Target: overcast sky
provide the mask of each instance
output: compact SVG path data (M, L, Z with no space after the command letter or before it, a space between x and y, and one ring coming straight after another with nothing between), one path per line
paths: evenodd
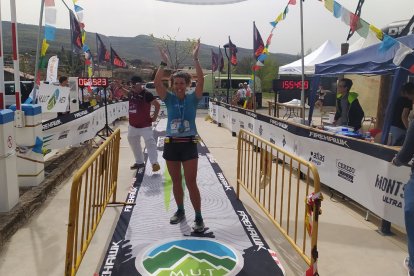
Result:
M142 34L146 35L153 34L157 37L170 36L175 37L179 40L184 40L188 38L200 38L203 43L216 46L226 44L229 34L236 45L245 48L252 48L252 25L254 20L264 40L267 38L272 28L269 22L274 20L283 10L289 0L249 0L235 4L206 6L177 4L151 0L80 0L76 3L84 9L84 19L85 29L89 32L95 32L109 36L119 36L132 37ZM304 23L304 44L305 52L311 49L315 49L325 41L329 39L339 45L346 40L349 28L339 19L334 18L332 14L324 8L323 3L316 0L307 0L303 3ZM361 17L369 23L381 28L394 21L408 19L414 15L414 0L365 0ZM270 52L296 54L300 53L300 7L299 2L294 6L290 5L289 12L285 20L279 23L274 32ZM39 20L41 0L16 0L17 10L17 19L19 23L38 25ZM67 10L62 0L55 0L57 11L57 27L69 29L69 18ZM2 20L10 20L10 12L9 1L1 1L2 15ZM359 0L336 0L349 10L354 11ZM73 8L73 0L64 0L69 7ZM355 33L353 41L360 37Z

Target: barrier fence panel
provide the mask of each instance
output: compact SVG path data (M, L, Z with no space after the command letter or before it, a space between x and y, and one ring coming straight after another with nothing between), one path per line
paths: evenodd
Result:
M318 227L318 221L322 196L320 192L320 181L318 171L313 164L241 128L238 138L237 185L237 196L240 197L240 185L246 190L273 223L287 239L295 249L315 272L317 265L313 266L318 257L317 247Z
M66 256L65 276L75 275L78 269L106 208L108 204L116 203L116 194L118 171L120 140L120 131L118 128L94 153L77 172L73 179L71 190ZM112 202L109 201L112 196Z

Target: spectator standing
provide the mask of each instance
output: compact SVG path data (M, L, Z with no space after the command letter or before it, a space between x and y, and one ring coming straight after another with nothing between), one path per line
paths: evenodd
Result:
M403 144L404 140L409 124L409 119L408 121L409 114L412 109L413 102L414 98L414 83L409 82L404 85L401 92L401 96L397 100L395 105L391 124L390 131L392 135L392 141L389 141L392 146L400 146Z
M364 116L364 112L358 100L358 94L355 92L349 92L353 84L352 80L345 78L338 80L336 112L334 119L334 124L338 126L349 126L353 127L355 131L360 130Z
M156 142L153 136L152 122L155 122L158 116L160 108L159 102L154 98L152 94L143 89L142 84L142 78L138 76L131 77L131 89L128 96L129 102L129 120L128 135L127 137L135 158L135 163L129 168L136 169L144 165L144 158L141 143L141 137L143 137L148 154L148 158L152 166L152 172L160 171L160 167L158 163L158 156ZM152 116L150 114L151 110L151 106L154 106L155 110Z
M68 77L64 76L61 76L59 79L59 86L64 87L69 87ZM67 101L66 111L64 112L59 112L58 111L57 116L60 116L70 113L69 108L69 101Z
M404 265L408 271L408 276L414 276L414 164L411 164L411 174L410 178L403 189L404 189L404 214L408 245L408 256L404 260ZM392 161L392 164L399 166L406 164L414 157L414 122L412 122L409 127L402 147L398 153Z
M238 100L237 104L238 106L243 107L244 103L246 99L246 91L243 86L243 83L239 83L239 89L237 91Z

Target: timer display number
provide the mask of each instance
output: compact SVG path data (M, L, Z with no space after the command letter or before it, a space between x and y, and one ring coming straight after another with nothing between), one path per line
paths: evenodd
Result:
M302 81L300 80L286 80L278 79L277 82L277 90L301 90L302 88ZM303 84L304 84L304 90L308 90L310 87L310 85L309 80L305 80Z
M81 87L93 86L96 87L108 87L109 83L108 84L108 79L103 77L95 77L93 78L78 78L78 86Z

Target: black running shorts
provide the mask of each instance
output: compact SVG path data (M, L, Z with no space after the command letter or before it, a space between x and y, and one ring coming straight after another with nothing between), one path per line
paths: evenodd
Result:
M197 143L192 142L188 141L190 142L169 143L165 143L164 145L163 158L168 161L186 161L198 158L198 156Z

